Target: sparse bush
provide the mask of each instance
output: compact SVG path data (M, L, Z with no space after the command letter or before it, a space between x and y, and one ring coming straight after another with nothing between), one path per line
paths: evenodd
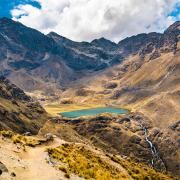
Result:
M43 141L44 140L39 140L35 138L31 137L18 134L16 134L10 131L0 131L0 135L11 140L13 140L11 141L15 144L19 144L17 143L27 146L34 147L41 144Z
M66 173L64 176L69 179L70 178L70 174Z
M1 135L6 138L13 138L11 137L15 134L11 131L0 131L0 135Z
M118 86L117 83L113 82L109 82L110 83L106 83L104 86L104 88L110 89L114 89Z

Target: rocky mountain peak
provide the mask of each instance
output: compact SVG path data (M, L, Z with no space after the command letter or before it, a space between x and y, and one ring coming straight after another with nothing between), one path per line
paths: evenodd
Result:
M13 21L13 20L6 17L2 17L4 18L0 18L0 25L5 24L3 25L14 24L18 24L16 23L21 24L19 22L15 21Z
M0 34L3 36L10 42L17 43L15 44L21 45L30 50L35 51L43 51L41 52L47 51L51 51L52 48L54 44L54 41L46 36L40 32L34 29L27 27L20 23L7 18L3 18L1 19L0 20Z
M76 42L73 41L69 39L54 32L49 32L51 33L47 34L47 37L51 38L57 43L61 46L64 45L72 45L76 43Z
M165 33L180 33L180 21L176 21L176 22L169 26L169 29L168 27L166 31L165 29Z
M112 47L116 47L117 45L117 44L109 40L104 38L103 36L102 38L96 39L91 42L91 44L96 45L94 46L108 47L106 46Z

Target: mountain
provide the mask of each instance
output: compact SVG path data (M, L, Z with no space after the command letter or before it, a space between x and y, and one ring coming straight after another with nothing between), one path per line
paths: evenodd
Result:
M64 46L67 50L67 55L64 56L64 59L70 63L69 66L76 70L91 70L91 72L96 71L103 69L107 67L111 64L112 65L114 61L119 57L115 54L116 46L118 45L108 40L103 38L97 39L91 42L92 43L84 42L76 42L72 41L53 32L51 32L48 36L55 40L59 46ZM118 62L120 62L121 58L121 56L119 60Z
M1 74L9 78L13 82L23 89L28 91L40 89L46 89L50 86L52 90L62 86L66 81L66 85L69 82L84 76L84 71L92 71L100 69L107 67L107 62L111 61L112 55L105 52L101 47L98 51L98 48L94 45L87 43L76 43L71 41L64 38L63 42L69 41L66 46L66 43L61 43L63 38L57 34L55 38L55 33L51 33L47 36L43 34L36 30L27 27L18 22L3 17L0 21L0 54Z
M26 95L23 91L16 86L10 83L10 81L5 78L1 76L0 79L0 130L13 130L13 131L21 133L30 132L33 134L37 134L39 130L43 125L48 118L48 116L44 109L41 107L39 103L35 101L30 97Z
M166 30L164 34L157 33L141 34L124 39L117 44L104 38L97 39L90 42L74 42L53 32L49 33L47 36L34 29L27 27L20 23L3 17L0 21L0 65L1 74L5 76L24 90L29 91L44 89L44 91L53 93L58 89L65 87L75 81L90 75L99 71L121 63L122 61L130 56L138 53L142 59L148 53L151 59L159 57L161 53L171 51L175 52L176 50L177 36L179 32L176 27L178 26L179 22L177 22Z

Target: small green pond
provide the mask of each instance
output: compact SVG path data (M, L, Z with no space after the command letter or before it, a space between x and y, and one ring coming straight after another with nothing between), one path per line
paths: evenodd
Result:
M66 112L60 113L60 115L62 115L64 117L71 118L75 118L83 116L90 116L97 115L103 113L107 113L120 114L124 114L128 112L128 110L124 109L117 108L107 107L104 107L100 108L94 108L81 110Z

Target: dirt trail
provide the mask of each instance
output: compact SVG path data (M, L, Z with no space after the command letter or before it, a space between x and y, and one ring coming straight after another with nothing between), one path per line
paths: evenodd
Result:
M27 151L23 151L22 148L18 148L18 145L13 144L11 141L2 139L0 137L0 162L1 162L6 166L9 171L8 173L4 173L0 176L0 180L62 180L66 179L63 172L58 170L49 163L48 162L49 158L47 154L46 149L50 147L53 148L57 147L66 142L58 138L55 138L54 141L48 144L41 145L34 148L30 147L26 147L25 150ZM119 169L131 179L131 178L128 173L124 168L110 160L104 155L102 151L98 150L96 150L90 146L86 145L88 149L92 150L95 154L98 154L101 158L110 163L115 167ZM75 175L71 174L70 179L73 180L81 180L84 178L81 178ZM14 177L11 176L11 173L15 173L16 176Z
M57 180L64 179L64 174L60 171L51 166L46 162L46 158L48 157L46 151L45 153L46 148L50 147L51 146L38 146L40 147L33 148L29 148L27 149L27 153L24 153L21 158L26 162L26 165L28 168L18 173L20 174L19 180L25 180L23 179L30 180L40 180L38 179L45 180ZM61 140L56 140L51 147L56 147L57 146L63 143L62 142Z
M62 144L65 141L63 141L59 139L55 139L55 141L49 145L45 145L36 147L34 148L29 148L31 147L26 148L26 152L21 153L14 144L0 140L0 161L6 165L9 171L9 173L3 173L3 174L0 178L2 180L54 180L58 180L65 179L64 177L64 173L54 168L54 167L47 163L46 158L48 157L46 151L45 153L46 148L51 147L56 147ZM10 175L13 171L16 175L16 177L11 177ZM75 176L71 176L71 179L81 179Z

